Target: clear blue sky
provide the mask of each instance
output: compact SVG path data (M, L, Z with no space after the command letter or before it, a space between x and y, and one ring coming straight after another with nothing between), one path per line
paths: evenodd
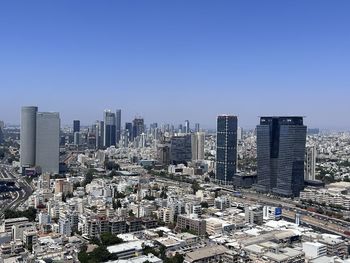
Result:
M8 0L0 3L0 119L10 123L19 123L20 107L24 105L38 105L41 111L59 111L63 124L70 123L74 119L81 119L82 123L88 124L102 118L102 110L107 109L123 109L123 122L130 120L136 115L142 115L147 123L155 121L181 123L188 118L192 123L198 122L207 127L215 127L215 115L222 113L238 114L241 127L252 127L257 124L259 115L304 115L308 126L313 127L349 129L350 123L350 1L295 0L217 1L196 0L90 1L67 0L47 1Z

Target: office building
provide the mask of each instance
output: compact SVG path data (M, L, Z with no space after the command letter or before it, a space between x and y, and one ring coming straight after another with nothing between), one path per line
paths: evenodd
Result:
M187 120L185 121L184 132L186 133L190 133L190 125L189 120Z
M195 132L200 132L200 124L199 123L195 123Z
M196 132L191 134L191 139L192 157L192 161L204 160L204 150L205 134L201 132Z
M237 169L237 125L238 123L237 116L229 115L221 115L217 117L217 130L216 153L216 182L223 184L231 184L235 173Z
M38 108L34 106L24 106L21 110L21 117L20 140L20 161L21 167L31 167L35 166L36 144L36 119Z
M80 120L74 120L73 123L73 134L76 132L80 132Z
M191 161L192 159L191 140L191 136L190 134L186 134L184 135L174 136L171 138L170 145L170 162L173 164L186 163Z
M103 147L104 137L104 122L102 121L96 121L95 128L95 137L96 149L101 149Z
M243 129L240 127L238 127L237 132L237 140L242 140L243 136Z
M158 145L157 146L157 161L162 165L169 165L170 163L170 144L160 144Z
M81 138L82 140L81 136L82 137L80 132L74 132L74 145L78 145L77 146L81 144L82 141Z
M315 179L315 173L316 163L317 153L316 146L308 146L307 148L306 146L305 160L305 164L304 179L314 181Z
M116 143L118 144L120 142L121 138L121 109L117 109L116 112Z
M135 118L133 121L133 127L132 125L133 131L133 140L135 140L135 138L139 137L143 132L144 134L144 119L142 118Z
M38 112L36 119L36 151L35 160L36 166L40 166L42 173L59 173L59 142L60 126L60 122L59 113L49 112Z
M278 195L289 196L298 196L304 185L304 164L305 154L306 132L306 126L303 125L303 117L260 117L260 125L257 126L257 171L258 173L256 189L262 191L271 191Z
M1 145L4 141L4 135L3 131L4 127L4 122L2 121L0 121L0 143Z
M116 117L115 113L114 113L109 110L105 110L104 113L104 134L103 146L105 147L109 147L113 145L115 146L116 144Z
M133 140L133 127L131 122L126 122L125 125L125 131L127 131L128 136L128 140L131 141Z

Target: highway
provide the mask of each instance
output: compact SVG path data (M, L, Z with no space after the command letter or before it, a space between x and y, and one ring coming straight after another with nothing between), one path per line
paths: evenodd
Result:
M12 191L8 192L10 198L2 200L0 200L0 217L1 219L4 215L4 211L7 209L15 209L21 204L28 199L31 194L33 191L32 187L30 186L24 178L17 174L10 165L0 164L0 180L14 180L15 182L15 188L17 188L17 190Z
M265 195L245 190L240 190L240 191L245 199L241 199L243 204L245 200L250 201L254 201L259 204L265 205L278 206L282 206L282 215L287 218L294 220L297 213L301 215L301 223L324 230L325 231L340 235L344 237L349 238L350 237L343 233L348 230L350 226L350 222L334 218L321 214L320 214L296 207L296 204L290 200L285 198L269 197ZM222 191L228 192L232 193L238 191L228 188L222 188Z

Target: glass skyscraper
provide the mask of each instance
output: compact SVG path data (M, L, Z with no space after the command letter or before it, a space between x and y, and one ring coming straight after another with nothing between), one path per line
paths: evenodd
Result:
M80 132L80 120L73 120L73 134L76 132Z
M106 110L104 113L104 142L103 146L105 147L109 147L113 145L115 146L116 144L116 117L115 113L111 112L110 110Z
M236 172L237 168L237 125L238 123L237 116L227 115L221 115L217 117L217 130L216 153L216 182L223 184L231 184L233 177Z
M117 109L116 112L116 143L118 144L120 142L121 136L121 109Z
M261 117L260 123L257 127L257 169L258 175L256 189L261 191L272 192L279 195L286 196L298 196L304 185L304 163L306 136L307 127L303 125L303 117L294 117Z

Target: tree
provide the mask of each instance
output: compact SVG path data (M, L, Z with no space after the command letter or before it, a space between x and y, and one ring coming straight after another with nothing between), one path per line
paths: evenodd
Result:
M160 230L158 231L157 232L157 233L159 237L163 237L164 235L164 231Z
M128 212L129 217L134 217L135 215L132 210L129 210L129 214Z
M208 208L209 207L208 203L204 201L205 202L201 202L200 204L202 208Z
M194 181L191 186L192 190L193 190L193 194L197 194L196 193L200 188L200 187L197 181Z
M116 191L115 190L114 197L119 199L120 197L122 199L126 197L126 195L120 192Z
M113 161L106 160L105 163L105 169L108 170L120 170L120 168L119 164L118 164Z
M183 255L182 255L178 253L176 253L175 256L168 258L167 257L164 261L164 263L180 263L184 262L184 258Z
M13 218L24 217L28 218L28 220L32 222L35 221L37 211L36 209L32 207L33 208L28 208L27 210L23 211L14 210L6 209L4 212L5 219L9 218Z
M85 176L85 181L84 179L83 185L85 186L90 183L92 182L94 176L95 170L93 169L89 169Z
M210 182L210 178L209 177L205 177L204 180L206 182Z
M143 198L146 200L150 200L151 201L155 200L155 197L153 196L147 195Z
M100 235L100 239L103 246L108 246L122 243L123 241L122 239L113 234L109 232L105 232L107 233L103 233Z

